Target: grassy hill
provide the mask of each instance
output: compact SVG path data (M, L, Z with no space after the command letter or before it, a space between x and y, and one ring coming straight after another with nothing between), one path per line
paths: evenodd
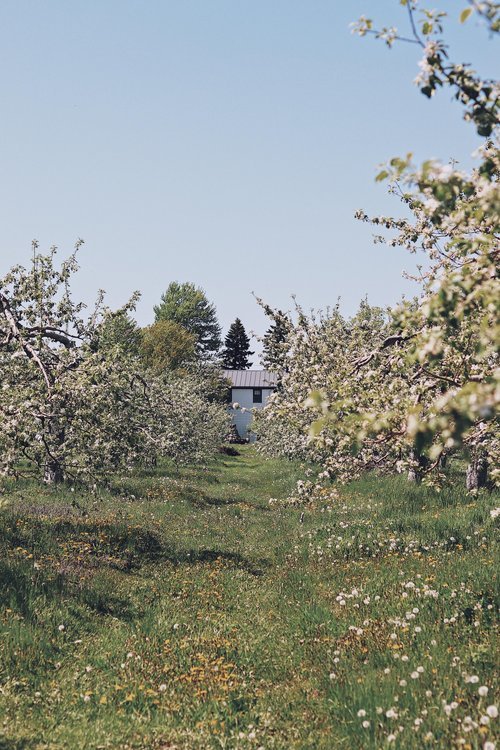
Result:
M493 742L498 723L494 686L496 604L495 520L489 512L500 500L487 492L471 499L460 489L437 492L408 485L403 478L380 480L369 478L345 488L331 505L304 511L268 503L270 498L285 498L301 475L299 467L287 462L264 461L248 447L238 457L222 456L206 469L160 467L156 472L117 481L112 492L98 498L19 483L6 486L7 506L0 513L0 750L139 748L170 750L213 748L257 749L405 748L482 748Z

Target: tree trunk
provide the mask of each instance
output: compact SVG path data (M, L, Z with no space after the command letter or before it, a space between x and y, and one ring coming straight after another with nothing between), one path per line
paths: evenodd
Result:
M412 463L408 471L408 481L414 483L419 484L421 480L421 458L415 449L410 450L410 459Z
M48 484L58 484L64 481L64 475L63 464L57 456L60 455L62 446L64 445L65 433L64 427L62 427L54 421L49 424L47 441L44 443L47 451L44 475L44 481Z
M63 470L61 464L56 460L49 460L45 466L44 481L48 484L57 484L63 482L64 478Z
M467 468L466 475L466 488L468 492L476 490L486 486L487 480L487 473L488 469L486 457L479 455L473 455L470 463Z

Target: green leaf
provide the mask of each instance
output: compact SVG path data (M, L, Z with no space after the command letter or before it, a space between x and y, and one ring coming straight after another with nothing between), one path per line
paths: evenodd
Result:
M323 429L325 425L325 420L322 418L314 421L311 425L309 431L309 436L312 438L316 438L320 434Z
M469 18L473 11L473 8L465 8L461 13L459 18L461 23L463 23Z
M380 182L386 179L389 175L389 174L386 170L382 170L376 177L375 180L376 182Z

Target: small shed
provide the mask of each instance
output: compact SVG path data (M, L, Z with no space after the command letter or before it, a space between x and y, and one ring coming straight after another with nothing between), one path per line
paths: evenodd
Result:
M231 412L234 424L240 438L245 439L256 440L250 430L250 424L252 420L252 409L259 409L264 407L269 397L276 388L277 380L276 374L265 370L224 370L223 374L231 383ZM232 404L238 403L240 408L233 409Z

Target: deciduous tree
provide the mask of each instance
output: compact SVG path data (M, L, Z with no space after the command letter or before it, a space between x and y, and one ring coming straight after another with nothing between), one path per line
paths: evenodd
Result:
M221 328L218 321L215 305L209 302L203 289L189 282L181 283L175 281L170 283L166 291L161 298L161 304L154 307L155 317L156 322L163 321L171 321L179 324L196 337L196 352L201 358L212 357L219 351L221 344Z
M143 329L140 347L140 354L146 366L159 373L169 370L175 370L193 360L195 356L196 340L195 335L176 322L169 320L161 320Z
M124 319L133 309L137 295L117 313L112 313L104 304L101 292L91 315L83 316L84 305L73 300L70 287L71 278L78 268L75 252L57 268L55 264L56 250L42 256L35 243L31 268L16 267L0 280L0 474L30 474L55 484L64 480L94 482L119 469L126 470L165 454L177 461L202 460L214 453L226 436L228 420L226 411L221 405L209 403L203 394L203 384L195 378L178 382L172 378L167 382L142 369L139 359L128 351L120 341L103 346L101 337L116 319Z

